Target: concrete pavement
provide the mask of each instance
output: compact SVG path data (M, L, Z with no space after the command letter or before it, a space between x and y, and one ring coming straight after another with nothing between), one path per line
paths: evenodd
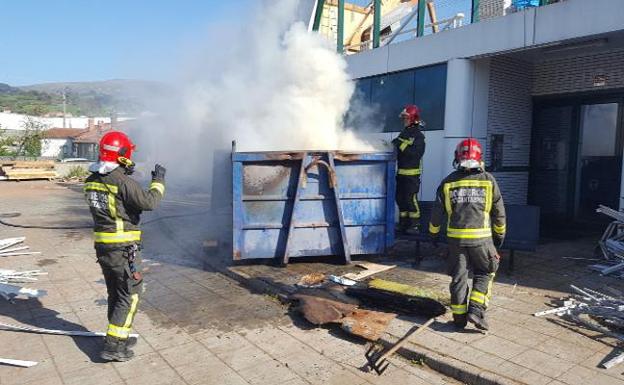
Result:
M336 337L330 329L296 326L284 307L271 296L251 293L236 282L204 264L201 245L208 232L210 217L204 214L196 217L183 217L160 220L147 225L144 249L146 289L135 323L135 330L140 336L135 359L125 363L100 363L97 354L102 343L100 338L71 337L0 331L0 357L38 361L38 365L31 368L0 366L0 384L41 385L72 384L291 384L453 384L457 382L410 361L398 358L392 360L394 366L382 377L362 372L359 368L364 362L362 343L343 336ZM39 299L17 300L14 305L0 299L0 322L69 330L104 331L107 323L105 287L92 245L90 229L50 230L9 228L0 225L0 238L26 235L31 250L43 252L40 256L0 257L0 267L19 270L42 269L50 273L29 286L49 291L48 295ZM6 220L16 223L59 226L91 224L80 186L66 186L43 182L3 182L0 188L0 213L18 211L22 216ZM198 196L196 204L165 202L162 213L176 214L201 211L202 197Z

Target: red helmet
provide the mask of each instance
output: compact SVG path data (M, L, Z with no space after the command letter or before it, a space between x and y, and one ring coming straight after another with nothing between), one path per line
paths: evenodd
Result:
M125 133L118 131L109 131L101 139L99 145L99 160L103 161L121 163L118 158L125 158L129 160L131 159L133 150L135 149L135 145L131 141Z
M483 168L482 157L483 150L481 145L477 139L472 138L468 138L461 141L457 146L455 152L455 162L456 166L466 169L470 169Z
M402 111L399 116L401 118L407 117L408 119L409 125L414 124L420 121L420 114L421 112L419 107L415 105L406 105L404 109Z

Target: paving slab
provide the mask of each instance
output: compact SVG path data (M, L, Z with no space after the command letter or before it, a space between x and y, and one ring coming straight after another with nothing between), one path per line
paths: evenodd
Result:
M300 320L294 320L283 305L270 296L253 292L206 262L201 244L213 225L210 216L194 216L153 221L144 227L145 292L140 303L133 330L140 334L133 361L122 363L102 363L98 356L103 343L103 338L59 336L0 331L0 356L11 355L15 358L40 361L37 366L30 368L0 366L0 385L117 384L147 385L182 384L346 384L354 385L375 383L386 384L393 382L444 385L456 382L424 367L414 367L394 359L390 377L380 377L360 371L357 364L363 360L364 345L336 337L325 328L300 328ZM0 227L0 238L23 235L33 250L42 252L41 256L8 257L0 260L1 267L23 270L42 269L50 273L32 286L48 290L48 295L37 300L18 299L12 305L0 299L0 322L70 330L104 331L106 327L106 291L99 267L96 263L90 231L86 229L66 230L23 229ZM91 223L80 185L71 188L44 181L1 184L0 212L19 211L23 215L13 219L16 223L50 225L82 225ZM161 212L145 213L146 220L174 214L195 214L194 210L180 213L179 206L163 204Z
M490 311L491 330L487 334L468 332L458 333L452 329L449 316L440 317L438 325L414 340L407 355L439 357L430 364L457 379L488 383L546 384L579 365L599 375L612 377L624 385L624 376L612 376L612 372L599 368L600 356L617 346L617 341L569 324L555 316L534 318L533 313L557 305L557 300L569 296L569 284L586 285L598 289L606 285L623 287L622 283L590 272L586 267L562 258L568 255L592 255L595 239L581 239L566 243L558 242L543 244L536 253L517 253L517 260L523 261L514 276L500 275L494 285L494 297ZM305 274L313 272L338 275L352 271L356 268L324 263L295 261L286 268L278 268L268 264L227 266L230 275L256 288L270 292L287 294L293 291L293 285ZM368 259L379 263L396 264L397 268L376 274L376 277L410 284L442 293L446 291L450 278L444 274L444 262L437 250L422 248L424 257L419 264L415 264L407 243L395 251L396 255ZM409 322L402 326L400 319L390 325L388 340L397 339L409 326ZM566 267L571 271L562 274L562 266ZM547 268L542 268L545 259Z

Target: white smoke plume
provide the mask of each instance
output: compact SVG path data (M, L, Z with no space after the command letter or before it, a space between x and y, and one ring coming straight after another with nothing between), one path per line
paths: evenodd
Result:
M183 65L184 72L177 84L181 84L180 93L156 108L156 117L148 122L139 140L149 160L163 163L178 177L197 178L200 174L208 176L212 172L213 155L217 150L226 155L232 140L236 141L238 151L338 150L351 151L374 151L373 146L358 138L351 129L345 128L343 122L355 88L346 71L347 64L343 57L337 54L333 45L318 34L308 32L305 23L294 20L299 2L294 0L263 1L245 20L211 27L199 54L194 55L191 65Z

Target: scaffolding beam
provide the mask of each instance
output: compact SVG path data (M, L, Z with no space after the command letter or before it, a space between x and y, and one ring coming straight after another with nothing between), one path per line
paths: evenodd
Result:
M317 4L314 21L313 27L313 31L318 31L320 26L321 19L324 7L325 1L326 0L317 0Z
M374 0L373 23L373 48L378 48L380 45L380 39L381 29L380 31L381 23L381 0Z
M337 32L337 49L338 53L342 54L344 50L344 22L345 4L345 0L338 0L338 9Z
M417 31L417 37L420 37L424 35L425 17L426 4L427 0L420 0L418 3L418 10Z

